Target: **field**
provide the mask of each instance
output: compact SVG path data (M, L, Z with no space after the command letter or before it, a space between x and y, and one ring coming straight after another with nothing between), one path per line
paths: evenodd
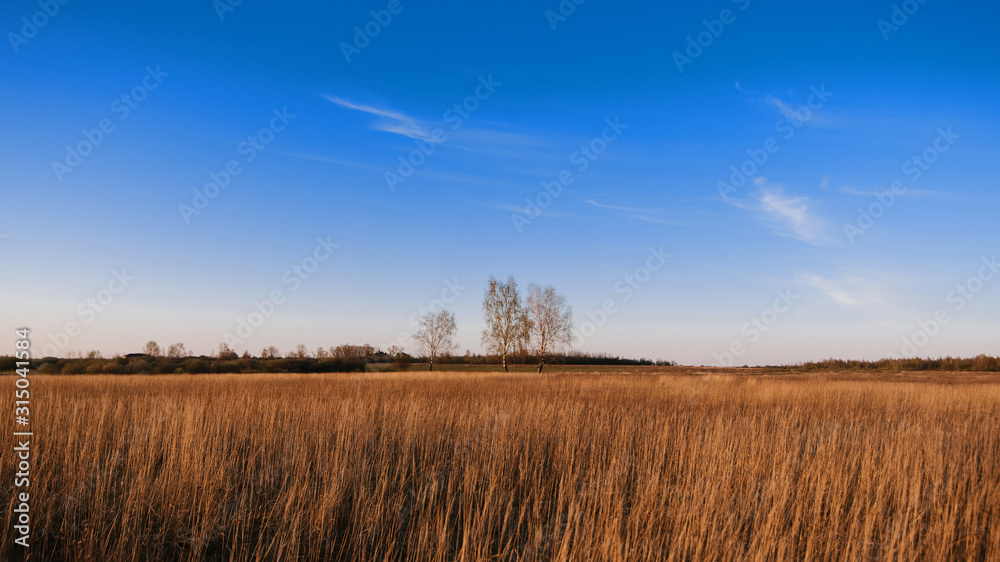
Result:
M522 373L413 372L343 375L33 376L32 559L43 560L911 560L1000 560L1000 376L980 373L797 374L652 367ZM13 546L12 498L5 504L0 560L18 559L22 550ZM12 436L2 435L2 482L13 482Z

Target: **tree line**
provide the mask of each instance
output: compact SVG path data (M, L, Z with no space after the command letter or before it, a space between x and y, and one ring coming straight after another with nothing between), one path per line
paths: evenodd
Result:
M971 358L964 358L947 356L942 358L890 358L875 360L851 360L829 359L821 361L801 363L795 367L808 371L831 370L902 371L1000 371L1000 357L982 354Z
M507 372L511 364L536 364L539 374L546 364L587 365L676 365L670 361L626 358L604 354L590 354L572 350L573 328L573 311L566 298L552 286L528 285L526 295L522 295L513 275L502 281L490 276L483 294L482 309L485 326L480 340L487 353L454 355L457 326L454 314L444 309L424 314L418 321L418 330L412 335L417 348L412 355L397 344L383 350L370 344L308 348L302 343L284 355L276 346L263 347L257 356L245 350L241 355L224 342L210 355L193 356L180 341L164 348L154 341L147 342L139 352L105 359L97 350L67 358L48 357L32 360L36 372L55 374L138 374L278 372L299 373L405 370L415 363L424 363L430 371L439 364L462 364L471 365L498 364ZM795 369L810 371L833 370L1000 371L1000 358L980 355L973 358L924 358L884 359L873 361L831 359L794 365ZM0 372L15 370L14 357L0 357Z
M478 364L497 363L508 372L510 364L536 363L540 373L546 363L579 364L630 365L671 364L667 362L624 358L616 356L570 352L573 331L572 308L565 297L552 286L529 284L523 297L513 276L502 282L491 275L484 292L482 307L486 326L481 335L481 342L487 353L453 356L457 326L453 312L445 310L427 313L419 319L413 338L418 347L412 355L397 344L383 350L368 344L321 347L311 350L303 344L283 355L276 346L263 347L257 356L245 350L241 355L224 342L210 355L192 356L181 341L164 347L154 341L147 342L139 352L105 359L97 350L67 358L48 357L35 360L35 367L39 373L83 374L87 373L134 374L274 372L342 372L367 370L371 364L379 370L404 370L414 363L426 363L430 371L437 364ZM0 372L14 359L0 357Z
M93 351L81 357L64 358L48 357L32 360L32 369L38 374L61 374L72 375L95 374L144 375L168 374L253 373L325 373L379 371L406 371L416 363L427 364L428 358L406 354L394 356L377 349L369 358L361 355L318 358L314 356L300 357L291 355L268 357L244 355L222 357L218 354L181 357L155 356L141 353L105 358ZM674 365L670 362L628 358L610 355L571 352L564 354L551 354L548 358L549 362L565 365L616 365L621 366ZM498 356L468 353L464 355L444 355L435 360L438 365L498 365ZM536 364L539 360L534 355L516 355L508 356L508 365ZM17 360L12 356L0 357L0 373L13 371ZM366 345L348 347L360 349L373 347Z

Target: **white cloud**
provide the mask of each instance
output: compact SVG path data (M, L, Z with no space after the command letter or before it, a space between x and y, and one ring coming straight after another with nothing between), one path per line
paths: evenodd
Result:
M845 283L841 281L836 281L828 279L816 274L803 274L798 276L797 280L799 284L817 289L836 302L842 305L849 306L857 306L861 302L844 287Z
M917 189L912 187L906 186L905 191L902 195L906 197L947 198L960 198L961 195L945 191L922 189ZM889 189L888 187L877 187L867 191L860 190L848 184L842 184L836 191L840 193L859 196L872 197L878 192L885 191ZM830 176L824 176L820 186L822 190L829 191Z
M770 95L765 97L766 102L778 108L779 112L788 119L799 121L795 114L795 110L789 105L781 100Z
M582 202L599 208L618 211L618 215L627 217L638 221L671 226L686 226L682 222L649 216L649 212L654 214L659 211L655 209L645 209L630 207L604 204L591 200L583 200Z
M906 276L882 271L854 271L856 272L832 276L824 276L813 273L801 273L795 276L793 283L806 287L814 288L836 303L846 307L871 309L875 307L896 306L898 287L909 286L913 283Z
M765 178L757 177L753 182L761 188L750 199L742 200L730 197L723 197L723 201L741 209L753 212L760 219L780 235L794 238L810 244L820 246L837 243L835 239L829 235L827 223L811 209L812 201L806 197L784 196L781 186L767 186Z
M833 240L826 234L827 224L810 209L810 201L804 197L788 197L783 195L780 189L772 188L761 188L760 193L757 197L760 205L759 209L763 214L765 221L783 235L792 237L811 244L821 245Z
M584 200L583 202L594 206L607 209L623 211L635 213L640 213L647 212L647 209L643 209L611 205L604 204L598 203L592 200Z
M864 192L857 189L849 185L845 184L837 190L841 193L863 196L872 196L874 192Z
M734 85L735 89L744 94L755 103L774 107L784 117L790 121L796 122L798 126L804 125L812 127L828 127L832 125L828 115L821 115L820 107L813 108L794 102L790 103L772 94L743 87L738 80ZM796 97L806 102L811 91L804 94L788 91L787 95Z
M372 129L398 134L420 140L425 140L430 138L425 126L415 119L398 111L370 106L351 102L335 96L324 96L329 101L346 108L371 114L383 118L383 120L374 124Z
M668 220L655 218L643 215L633 214L627 216L640 221L671 226L686 226L686 223L678 221Z
M378 167L362 163L343 160L310 154L300 154L275 150L272 149L271 151L282 155L296 158L316 161L345 166L376 170L380 169Z

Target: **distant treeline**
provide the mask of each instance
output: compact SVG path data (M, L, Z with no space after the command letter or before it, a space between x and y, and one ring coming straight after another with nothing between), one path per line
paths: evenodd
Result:
M929 358L882 359L873 361L828 359L823 361L801 363L800 367L807 370L861 370L884 371L1000 371L1000 357L981 355L971 358L963 358L947 357L934 359Z
M642 365L675 366L676 362L661 360L654 360L643 358L638 359L628 358L602 353L571 352L563 354L552 354L547 356L546 362L555 365L609 365L638 366ZM498 356L466 353L465 355L454 355L437 358L436 362L442 364L467 364L471 365L490 364L497 364L499 360ZM508 355L507 360L509 364L536 364L541 360L535 355L523 353ZM422 362L425 358L419 358Z
M106 359L102 358L62 358L48 357L33 361L33 369L40 374L185 374L262 372L279 373L321 373L363 371L366 365L364 360L299 358L272 358L243 357L232 359L206 356L178 358L131 354L126 356ZM1 358L0 370L13 370L13 359Z
M353 355L339 354L335 357L269 357L237 356L232 353L221 356L173 357L144 354L131 354L119 357L103 358L92 352L87 357L67 358L47 357L30 361L32 370L40 374L184 374L265 372L270 373L322 373L400 370L406 370L428 361L423 357L415 357L405 353L390 355L366 346L357 346L368 353ZM981 355L971 358L924 358L884 359L872 361L831 359L797 364L794 368L807 371L841 370L868 371L1000 371L1000 357ZM574 352L549 357L548 363L553 365L672 366L677 364L671 361L628 358L601 353L597 354ZM499 370L498 357L468 353L437 358L437 364L460 365L496 365ZM530 365L537 364L538 358L529 354L508 356L508 363ZM0 372L10 372L16 368L15 357L0 356Z
M40 374L185 374L266 372L271 373L321 373L399 370L408 370L415 363L426 363L426 358L412 356L406 353L388 354L369 346L349 346L359 351L356 355L341 352L336 356L316 357L304 356L268 357L238 356L230 351L219 356L173 357L139 353L105 359L93 351L85 357L69 358L47 357L30 361L33 371ZM550 357L547 361L551 364L580 365L673 365L673 362L626 358L604 354L573 353ZM443 364L498 365L499 359L494 356L467 354L463 356L438 357L437 362ZM17 365L14 357L0 357L0 372L13 371ZM529 354L508 358L511 363L534 364L539 360Z

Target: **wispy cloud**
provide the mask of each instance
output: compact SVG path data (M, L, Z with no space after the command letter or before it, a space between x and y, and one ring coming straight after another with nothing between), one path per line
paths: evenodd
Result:
M308 154L299 154L275 150L272 149L271 151L282 155L295 158L322 162L339 165L374 170L379 168L373 165L343 160L316 155Z
M810 209L808 199L804 197L788 197L783 195L780 189L762 188L758 197L761 209L769 223L783 234L813 244L821 244L831 241L825 233L827 227L825 221L815 215Z
M787 103L771 95L766 95L764 101L776 107L782 115L791 120L798 120L795 114L795 110Z
M822 277L816 274L801 274L796 279L798 284L817 289L831 299L839 304L847 306L857 306L861 304L859 298L853 295L844 287L844 283Z
M519 167L523 166L526 161L539 158L547 154L551 149L550 144L540 137L529 133L510 130L507 125L492 123L478 126L464 125L459 129L455 130L441 125L446 132L448 145L469 153L504 158L516 161Z
M765 179L758 177L753 182L760 187L757 193L744 200L724 196L723 201L738 208L753 212L756 216L780 235L794 238L813 245L822 246L837 242L827 233L828 226L825 220L818 216L812 208L813 204L809 198L802 196L786 196L781 186L768 186Z
M610 205L598 203L592 200L584 200L583 202L587 204L602 208L614 210L630 212L635 213L640 213L647 212L649 209L644 209L629 207Z
M798 112L805 106L799 105L795 106L772 95L768 95L764 97L764 102L773 106L789 121L794 121L799 125L803 125L813 127L827 127L831 126L831 120L828 114L821 111L808 108L804 111Z
M857 189L849 185L844 185L838 188L838 192L847 194L863 196L870 196L873 194L870 192L865 192Z
M845 275L827 276L814 273L800 273L795 276L793 283L801 286L815 289L834 302L844 307L872 309L883 306L892 306L895 299L893 295L900 285L909 285L905 276L879 271L862 271Z
M963 198L962 194L939 190L919 189L907 186L903 195L907 197L936 198ZM866 191L858 189L848 184L844 184L836 188L836 192L845 194L869 197L874 196L877 192L887 190L886 186ZM830 191L830 176L823 176L820 187L825 191Z
M660 219L643 215L630 214L629 217L640 221L671 226L687 226L683 222L664 219Z
M372 129L400 135L419 140L430 140L433 129L438 128L443 129L449 147L472 153L521 160L537 156L539 150L549 148L549 143L541 137L513 129L503 124L481 124L474 126L465 123L461 128L455 129L447 123L415 118L400 111L351 101L337 96L327 95L325 99L341 107L373 115L379 118L371 125Z
M511 213L518 214L526 213L527 207L513 205L497 202L465 200L467 203L489 208L495 209ZM551 218L567 219L568 218L582 218L573 214L556 211L549 209L543 209L538 216L543 216Z
M821 180L820 185L820 190L829 192L832 190L839 193L844 193L856 195L871 195L871 193L861 191L848 184L844 184L838 187L832 187L831 183L834 179L828 175L824 175Z
M427 140L429 136L426 126L416 119L396 110L378 108L373 106L356 103L334 96L324 96L328 101L346 108L371 114L383 118L371 126L373 129L397 134L420 140Z
M684 226L681 222L649 216L651 212L655 213L657 209L645 209L632 207L604 204L591 200L582 200L583 203L603 209L607 209L612 211L616 211L618 215L627 217L638 221L671 226Z
M752 101L773 107L784 117L790 121L794 121L798 124L816 127L827 127L831 125L830 119L819 111L809 108L802 114L796 112L803 107L800 103L789 102L772 94L745 88L738 81L734 83L735 89L747 95Z

